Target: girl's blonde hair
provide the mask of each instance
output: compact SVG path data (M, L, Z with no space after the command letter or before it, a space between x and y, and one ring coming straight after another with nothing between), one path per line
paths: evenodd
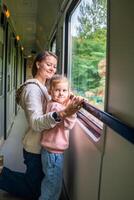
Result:
M67 82L69 86L69 82L67 78L67 77L64 76L59 74L55 74L49 81L48 86L48 91L51 91L52 87L53 87L57 84L61 82ZM68 89L69 89L69 88L68 87Z

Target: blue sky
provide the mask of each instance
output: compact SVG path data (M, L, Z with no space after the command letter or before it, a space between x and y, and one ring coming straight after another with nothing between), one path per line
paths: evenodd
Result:
M72 36L73 36L77 35L76 31L76 27L78 27L78 22L77 17L79 14L79 9L81 2L90 3L93 1L91 0L81 0L80 4L78 5L73 14L71 20L71 32Z

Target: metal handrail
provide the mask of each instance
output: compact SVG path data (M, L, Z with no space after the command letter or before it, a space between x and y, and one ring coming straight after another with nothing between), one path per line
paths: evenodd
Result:
M119 134L130 142L134 144L134 128L129 126L114 116L106 112L102 111L86 102L85 100L83 103L83 108L94 116L105 124Z

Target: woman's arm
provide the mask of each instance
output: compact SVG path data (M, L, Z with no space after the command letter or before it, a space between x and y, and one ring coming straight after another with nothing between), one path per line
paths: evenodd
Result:
M23 108L25 112L29 125L33 130L40 132L46 129L49 129L55 127L57 123L60 123L53 118L53 112L50 112L46 114L44 114L43 109L44 106L47 106L44 104L43 106L44 98L45 98L44 95L40 89L37 85L28 85L25 89L22 95L21 100L22 105L23 103ZM61 119L62 120L73 115L74 114L81 108L83 103L83 99L80 99L79 97L76 97L72 98L69 104L68 104L66 108L58 112L57 113Z
M59 122L63 122L65 129L71 130L74 126L76 121L77 115L75 114L72 115L63 119L59 120ZM65 106L56 102L51 102L49 104L48 103L47 112L51 112L58 113L66 108L65 107Z
M52 112L45 114L44 115L43 108L44 107L46 107L45 103L47 103L46 101L45 94L43 94L39 87L35 85L28 85L25 89L22 95L22 99L21 100L23 104L23 108L25 112L29 125L34 131L38 131L40 132L44 130L44 129L48 129L52 128L57 124L53 117L52 116ZM44 102L44 106L43 104Z

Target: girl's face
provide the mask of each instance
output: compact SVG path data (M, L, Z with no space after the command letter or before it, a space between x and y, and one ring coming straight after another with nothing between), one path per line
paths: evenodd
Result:
M48 56L43 60L40 62L38 62L36 63L38 71L37 69L37 76L41 79L46 81L48 79L53 78L51 77L55 74L57 66L57 62L56 58L50 55L51 56Z
M54 84L50 92L52 99L52 100L62 104L66 104L67 99L68 101L69 95L69 87L67 82L58 82L60 83L56 83L55 86Z

